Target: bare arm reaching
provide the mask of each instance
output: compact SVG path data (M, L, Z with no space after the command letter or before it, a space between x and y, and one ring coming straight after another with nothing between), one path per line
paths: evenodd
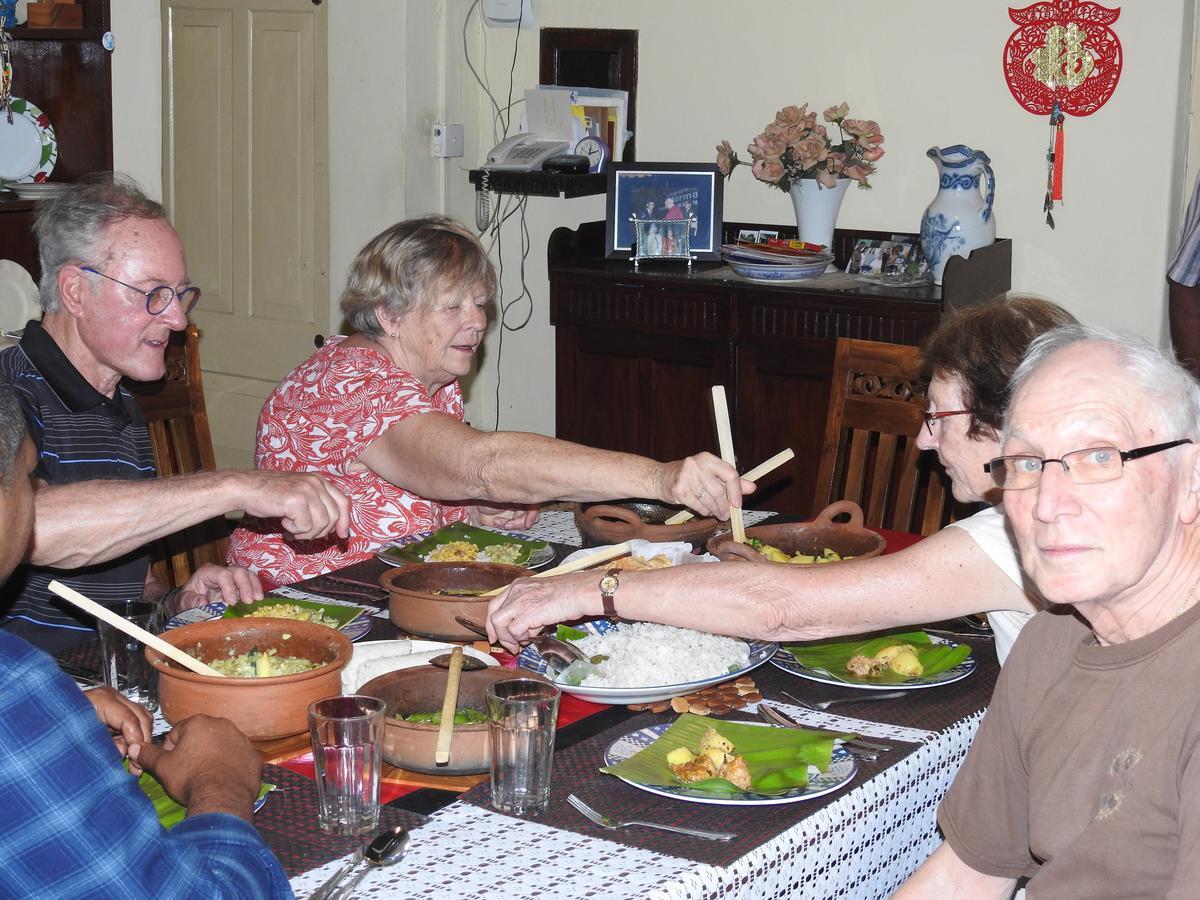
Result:
M813 568L734 562L622 573L614 605L623 617L693 628L714 633L769 640L809 640L932 621L978 612L1001 609L1037 611L1033 601L994 563L965 531L950 527L900 552L879 558ZM511 650L549 624L603 613L598 583L601 573L591 571L552 579L522 579L490 604L487 624L491 637Z
M893 896L893 900L919 900L926 897L941 900L1006 900L1011 897L1016 884L1016 879L987 875L970 868L957 855L949 844L943 843L909 878Z
M742 495L753 490L753 483L740 479L734 469L712 454L702 453L677 461L662 463L635 455L595 449L535 434L515 432L480 432L446 414L428 413L411 417L391 427L359 456L358 461L385 479L423 497L441 500L482 500L500 503L535 503L558 499L597 500L639 496L684 505L701 514L728 520L730 506L741 506Z
M224 471L142 481L92 481L40 487L36 495L36 528L28 561L36 565L76 569L110 560L143 546L153 540L226 512L242 509L252 515L281 518L286 531L301 539L319 538L332 531L345 537L349 524L349 501L319 475L248 471Z

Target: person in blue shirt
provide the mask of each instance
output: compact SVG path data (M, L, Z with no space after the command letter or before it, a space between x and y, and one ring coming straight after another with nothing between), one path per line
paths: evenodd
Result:
M81 692L48 655L14 634L0 632L0 795L6 810L0 821L0 897L77 898L292 898L285 872L251 824L252 806L260 787L261 759L250 743L229 720L197 715L177 725L159 748L152 743L149 713L107 687ZM8 384L0 381L0 523L0 583L28 552L35 517L30 477L37 460L15 394ZM151 771L171 796L187 808L187 818L168 832L160 825L153 806L121 763L128 756L132 772Z

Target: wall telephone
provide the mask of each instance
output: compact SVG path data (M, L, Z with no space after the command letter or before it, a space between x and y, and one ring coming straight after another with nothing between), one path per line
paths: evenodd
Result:
M476 224L481 233L487 228L491 220L489 173L494 171L515 172L540 171L543 163L550 158L567 150L570 145L567 141L539 139L536 135L525 133L510 137L502 141L488 153L482 168L482 177L479 189L476 193Z

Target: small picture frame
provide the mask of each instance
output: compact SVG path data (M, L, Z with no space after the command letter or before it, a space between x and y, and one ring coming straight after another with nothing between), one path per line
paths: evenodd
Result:
M918 264L918 253L916 245L912 242L859 239L855 244L846 269L847 273L878 278L884 274L903 273Z
M608 179L605 256L609 258L719 260L722 219L722 198L723 180L715 164L687 163L615 163L610 165ZM670 233L673 237L669 244L660 240L645 240L652 230L657 238ZM654 229L648 224L638 227L638 220L657 223ZM686 228L686 240L681 240L675 234ZM638 230L643 234L642 243L638 243Z

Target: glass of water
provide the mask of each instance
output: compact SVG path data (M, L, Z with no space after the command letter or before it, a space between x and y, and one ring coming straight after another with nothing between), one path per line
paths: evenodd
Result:
M158 708L158 671L146 660L143 642L99 619L98 628L103 666L103 680L106 685L115 689L129 699L141 705L153 714ZM112 609L127 620L154 634L160 633L162 629L161 607L155 603L137 600L120 603Z
M313 702L307 709L320 807L319 823L322 830L331 834L359 835L376 830L379 818L379 794L385 722L385 704L379 699L361 695L342 695Z
M554 685L538 680L519 678L494 683L487 688L485 697L491 747L491 802L495 809L519 815L535 815L545 810L548 805L553 751L560 692Z

